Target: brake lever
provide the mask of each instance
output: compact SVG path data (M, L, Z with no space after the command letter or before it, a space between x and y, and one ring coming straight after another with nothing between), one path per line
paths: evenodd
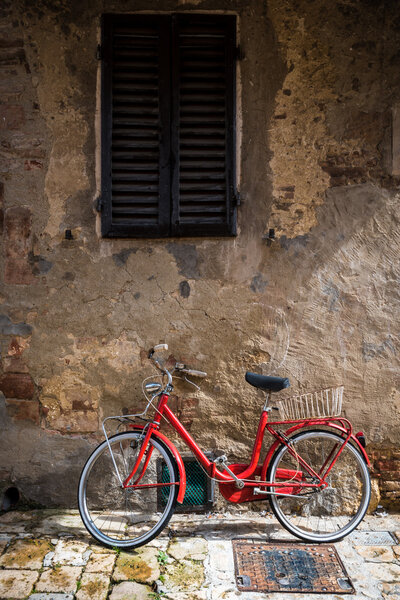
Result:
M198 390L202 389L199 387L201 386L199 386L195 383L187 378L186 374L184 377L184 380L188 383L192 385Z

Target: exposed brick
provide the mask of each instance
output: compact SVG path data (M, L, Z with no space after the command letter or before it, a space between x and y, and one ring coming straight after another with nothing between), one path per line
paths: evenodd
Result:
M27 256L30 249L31 225L31 212L29 208L25 207L12 207L5 211L5 232L7 236L7 242L5 250L6 257L11 257L20 258L26 255Z
M11 130L18 129L25 124L25 116L23 107L19 105L15 104L0 104L0 129L4 129Z
M382 490L393 491L399 491L400 493L400 481L396 480L398 481L383 481L381 482L381 486Z
M176 414L186 428L190 431L194 418L198 415L198 410L199 400L194 398L181 398L177 396L171 396L170 400L170 404L171 408Z
M397 468L397 470L390 471L384 474L384 475L382 478L387 481L399 481L400 479L400 465L398 465Z
M371 147L377 147L381 140L382 132L389 124L387 114L376 112L350 111L348 115L344 136L347 139L356 139L360 138Z
M22 64L26 63L26 55L23 47L9 47L5 48L2 48L0 52L0 66L10 66Z
M386 497L390 500L395 500L398 498L400 498L400 491L390 491L386 492Z
M26 348L27 344L27 342L13 338L10 342L8 349L8 355L11 356L20 357Z
M32 269L25 259L7 258L5 264L5 270L4 279L5 283L9 284L22 285L27 285L32 283L36 280L32 272Z
M40 170L43 168L43 164L41 161L35 160L26 160L24 164L24 169L29 171L32 170Z
M8 398L29 399L33 398L34 392L34 382L29 374L21 373L5 373L0 379L0 389L4 394Z
M3 361L3 368L4 372L9 373L28 373L28 368L21 358L17 356L6 356Z
M4 209L3 211L4 203L4 186L3 182L0 182L0 236L3 232L4 218Z
M330 165L322 162L322 169L327 172L331 177L342 177L340 176L351 178L356 178L365 175L365 170L359 167L347 166Z
M4 229L6 238L5 241L5 282L11 284L30 284L35 280L29 260L29 253L31 249L31 211L26 207L13 207L6 210L5 215Z
M13 155L29 159L37 159L44 158L45 154L45 150L42 145L43 143L43 139L33 135L17 132L12 134L6 139L1 142L1 146L9 153Z
M17 37L10 32L6 33L5 31L2 31L0 39L0 49L7 48L19 48L23 47L23 40L21 37Z
M7 100L14 100L14 101L20 97L24 90L24 85L21 80L15 79L15 77L11 80L9 76L3 80L5 81L0 81L0 97L2 98L3 102Z
M6 399L6 403L7 411L10 417L16 420L27 420L32 421L37 424L39 424L39 402L34 400Z
M398 466L398 462L393 460L388 460L382 461L384 460L378 460L374 466L377 471L389 471L393 470Z

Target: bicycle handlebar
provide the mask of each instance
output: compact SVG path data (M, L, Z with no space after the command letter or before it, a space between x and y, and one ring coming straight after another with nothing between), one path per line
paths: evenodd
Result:
M157 359L153 357L155 353L161 350L168 350L168 344L158 344L153 347L149 350L148 357L150 359L154 362L155 366L167 376L170 384L172 381L172 377L169 371L163 366L160 363ZM203 378L207 376L206 372L201 371L189 368L185 364L181 363L176 363L175 368L176 371L184 373L191 376Z

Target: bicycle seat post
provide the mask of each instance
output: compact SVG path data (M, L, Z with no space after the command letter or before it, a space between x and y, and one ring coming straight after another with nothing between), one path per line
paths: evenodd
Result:
M268 405L271 395L271 391L267 391L266 394L266 398L265 403L263 409L263 411L270 411L271 409L271 407L268 407Z

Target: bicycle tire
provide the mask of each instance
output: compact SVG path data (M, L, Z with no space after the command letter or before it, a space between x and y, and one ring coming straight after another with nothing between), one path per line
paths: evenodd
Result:
M146 544L161 533L168 523L175 509L179 485L179 474L175 459L167 446L153 435L148 443L151 448L151 457L144 476L140 483L149 486L138 489L129 488L123 489L120 483L112 460L107 441L99 445L89 457L81 473L78 490L78 506L83 523L91 535L101 544L108 547L126 549L139 547ZM133 468L134 462L141 445L142 437L141 432L123 432L108 438L122 481L126 478ZM155 483L159 483L160 469L165 487L155 487Z
M360 451L352 443L347 443L326 479L330 483L327 488L313 494L310 487L309 496L294 495L289 497L271 495L269 499L272 510L280 524L296 537L314 543L326 542L332 543L340 540L356 528L364 517L368 507L371 491L370 475L366 462ZM343 444L344 438L339 434L324 430L310 430L296 434L290 438L291 445L302 458L318 473L333 448ZM290 455L287 446L282 444L276 451L268 469L267 480L275 483L284 480L276 477L278 468L300 468L297 459Z

